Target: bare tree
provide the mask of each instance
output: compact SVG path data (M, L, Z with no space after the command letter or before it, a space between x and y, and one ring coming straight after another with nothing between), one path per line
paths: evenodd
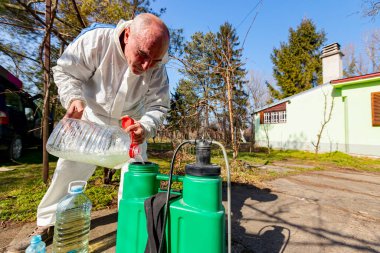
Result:
M247 88L249 96L249 100L248 107L250 112L251 118L250 144L251 144L250 150L252 151L254 146L255 140L255 131L254 118L253 114L254 110L259 108L262 107L267 104L270 99L270 93L268 88L260 73L253 71L255 70L250 70L252 71L249 71L249 80L247 84Z
M357 68L357 63L356 54L355 49L356 51L355 45L351 43L347 45L342 49L344 56L342 60L343 62L343 73L344 77L350 77L356 75L358 71Z
M370 63L369 69L370 67L371 71L372 72L376 72L380 71L380 29L376 29L372 31L371 31L366 34L364 38L364 42L366 54Z
M363 0L362 3L362 8L363 6L362 13L365 16L371 17L374 20L379 13L380 9L380 1L374 0Z
M347 46L343 48L344 57L343 58L343 64L344 68L343 73L345 77L349 77L357 75L363 75L369 73L369 67L368 69L369 64L366 55L361 54L356 52L356 48L354 44L348 44Z
M324 104L323 117L320 128L317 135L317 139L316 143L312 142L313 147L314 146L316 156L319 152L320 148L320 144L324 130L326 126L329 122L331 119L334 106L334 97L332 97L330 105L328 105L328 96L325 91L322 90L324 98Z
M263 128L266 140L266 145L268 154L272 153L271 152L270 137L269 132L271 128L271 124L265 123L263 125L262 123L262 128Z
M358 52L354 44L349 44L343 48L343 52L345 56L343 59L344 72L344 76L347 77L358 75L362 75L374 72L380 71L380 29L375 29L365 34L363 38L363 53Z
M250 107L256 109L262 107L267 104L270 98L270 94L267 86L263 80L263 79L260 73L253 71L255 70L250 70L252 71L249 71L249 80L247 84L247 88L249 92L250 100Z

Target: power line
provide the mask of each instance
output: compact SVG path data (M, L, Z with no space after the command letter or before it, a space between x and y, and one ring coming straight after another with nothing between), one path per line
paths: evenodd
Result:
M259 5L262 4L263 0L260 0L248 13L244 18L239 24L236 28L236 29L240 27L239 26L243 24L245 21L256 8L258 8Z

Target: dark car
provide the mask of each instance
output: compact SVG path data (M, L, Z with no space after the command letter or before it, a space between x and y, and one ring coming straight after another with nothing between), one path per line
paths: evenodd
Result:
M29 94L21 89L19 80L3 68L0 65L0 149L1 157L5 157L9 159L18 159L21 155L24 148L28 146L33 146L42 145L41 125L42 117L42 113L36 104L36 99L40 99L42 96L37 96L33 97Z

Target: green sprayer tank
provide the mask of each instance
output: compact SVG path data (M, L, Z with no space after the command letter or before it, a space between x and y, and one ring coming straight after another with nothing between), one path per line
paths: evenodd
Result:
M210 164L210 143L206 141L196 141L196 163L185 165L185 176L173 176L171 181L182 182L183 186L181 192L172 192L181 196L170 202L166 225L166 248L165 252L178 253L222 253L226 251L225 242L225 212L222 203L222 180L220 176L220 166ZM123 194L119 204L116 251L120 253L144 253L148 239L147 224L144 208L144 200L160 192L160 181L169 180L169 175L159 173L158 165L150 162L144 164L134 163L130 164L129 169L124 175Z

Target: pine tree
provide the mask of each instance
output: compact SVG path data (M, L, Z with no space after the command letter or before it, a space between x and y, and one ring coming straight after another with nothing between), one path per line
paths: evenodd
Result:
M230 140L234 151L233 157L236 158L238 153L238 148L237 133L238 129L243 127L244 122L247 117L247 113L246 106L247 108L248 95L244 90L243 85L248 82L245 80L246 73L242 59L242 50L239 46L239 39L233 26L227 22L221 26L217 34L217 38L215 46L214 56L217 64L215 71L223 82L221 89L224 92L223 101L225 103L223 108L227 108L227 111L223 111L224 115L228 111L228 120L224 120L225 124L228 121L229 127Z
M274 49L271 55L271 59L274 65L273 70L274 77L277 81L277 85L281 90L276 90L271 84L267 83L269 89L272 95L276 99L281 99L295 94L321 84L322 78L322 65L320 57L321 53L321 48L326 40L326 36L324 31L318 31L314 23L309 19L304 19L296 30L290 27L288 42L282 42L279 49Z
M184 56L183 61L185 64L185 68L180 71L184 74L189 82L193 84L192 90L197 94L197 100L187 106L192 107L196 107L196 109L199 113L199 121L202 122L201 135L207 137L209 136L211 112L214 103L217 98L215 96L215 83L213 69L215 65L215 61L213 57L213 47L215 39L215 35L211 32L204 34L201 32L197 32L191 36L191 40L184 45Z

